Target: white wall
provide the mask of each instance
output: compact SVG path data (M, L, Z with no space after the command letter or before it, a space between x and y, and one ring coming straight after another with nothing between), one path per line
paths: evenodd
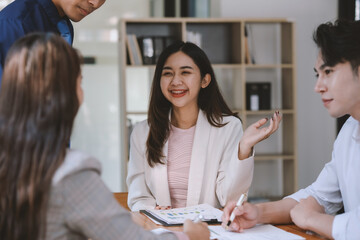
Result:
M296 42L297 78L297 103L298 115L297 119L298 141L298 178L299 188L305 187L314 181L326 162L330 160L333 142L336 134L336 121L330 117L322 105L320 97L313 90L315 82L315 75L313 69L317 53L316 47L312 40L312 34L318 25L324 22L336 20L337 14L337 0L261 0L212 0L212 17L219 17L263 18L286 18L293 19L296 24L296 30L295 34Z
M83 104L76 119L71 141L72 148L80 149L98 158L102 164L102 178L112 192L126 191L125 181L125 163L121 161L120 138L121 134L120 109L119 82L118 55L118 41L117 22L122 17L149 17L149 0L133 0L129 1L107 0L103 6L78 23L74 23L75 32L74 45L85 56L95 56L97 63L94 65L84 65L83 70L83 81L82 85L84 90L85 99Z

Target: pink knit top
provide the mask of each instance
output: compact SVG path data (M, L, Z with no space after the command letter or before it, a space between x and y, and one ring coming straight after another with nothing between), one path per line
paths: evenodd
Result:
M171 208L185 207L187 200L188 182L191 157L194 136L195 130L195 126L188 129L183 129L177 128L172 125L171 127L168 144L168 154L167 165L168 181L171 200Z

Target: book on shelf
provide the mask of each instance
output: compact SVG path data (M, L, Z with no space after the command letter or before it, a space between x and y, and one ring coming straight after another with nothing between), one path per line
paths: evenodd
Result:
M158 59L160 55L164 49L175 41L175 38L170 36L143 36L139 38L140 47L144 66L145 65L149 65L156 64Z
M181 1L180 12L180 16L183 17L196 17L196 1L198 0L187 0L185 1Z
M138 38L140 39L139 40L142 57L143 63L145 65L150 65L154 64L155 61L154 60L155 55L153 38L150 36L143 36Z
M253 111L264 110L270 110L271 108L271 83L267 82L250 82L246 83L246 109L249 110Z
M135 34L127 34L126 39L127 48L129 56L130 64L133 65L142 65L143 63L140 51L140 48Z
M250 55L249 47L248 38L248 33L246 25L244 31L245 36L244 34L245 38L244 37L245 52L245 63L248 64L252 63L252 61Z
M156 64L158 59L160 55L163 51L164 49L170 45L175 42L175 38L170 36L155 36L153 37L154 47L154 64Z
M131 65L130 55L129 50L127 46L127 42L126 45L126 65Z
M207 204L202 204L194 206L181 208L175 208L167 210L140 210L140 212L144 214L154 221L159 223L165 226L179 226L183 225L184 221L187 219L193 220L198 219L205 222L209 224L220 224L221 222L222 211Z
M154 53L154 64L156 64L158 59L160 55L164 49L165 45L164 40L165 42L165 38L161 36L155 36L153 37Z
M246 24L245 27L244 32L245 36L244 40L245 48L245 63L248 64L255 64L254 52L254 48L253 37L251 33L251 28L250 26Z
M187 40L187 41L191 42L195 44L199 47L201 48L202 46L202 34L200 32L188 31L186 32Z

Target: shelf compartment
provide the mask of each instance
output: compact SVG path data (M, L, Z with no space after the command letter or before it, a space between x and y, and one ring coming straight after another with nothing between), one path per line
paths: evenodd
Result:
M228 64L241 63L241 22L213 22L209 23L203 22L186 22L186 31L196 32L200 34L202 39L201 43L201 47L206 53L209 58L210 62L214 64Z
M295 137L294 118L295 114L283 114L282 120L277 131L272 134L269 138L262 141L256 145L255 150L256 156L264 156L259 159L265 159L264 155L265 156L270 159L277 155L280 156L291 156L295 155ZM266 115L268 114L260 115L247 115L245 120L246 124L246 127L244 125L244 129L248 126L265 117L271 118L273 113ZM264 126L266 126L270 123L268 123Z
M255 161L253 181L250 187L249 192L249 197L276 197L284 195L283 170L284 162L280 159L275 159L267 161Z
M252 184L249 192L249 196L254 197L277 198L281 198L288 195L293 193L296 186L296 174L294 164L295 164L295 160L294 156L278 156L278 158L274 155L272 159L262 160L255 161L254 176Z
M278 109L289 110L294 109L293 80L293 68L247 68L245 72L246 83L270 83L271 87L270 98L271 100L270 109Z
M215 76L221 92L223 97L230 108L231 109L241 109L243 105L243 92L241 78L242 80L242 72L240 68L214 68Z
M249 51L255 65L260 64L293 64L293 33L292 22L279 21L281 22L267 21L262 22L260 21L245 21L244 25L247 30L248 34Z
M151 86L155 68L143 67L131 68L126 68L125 73L126 85L125 83L126 89L126 110L129 112L146 112L148 108L149 97L150 93Z

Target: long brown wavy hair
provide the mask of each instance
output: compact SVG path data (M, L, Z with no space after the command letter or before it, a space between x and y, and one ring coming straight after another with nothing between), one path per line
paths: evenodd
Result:
M77 79L80 73L80 57L76 51L60 37L54 34L37 33L28 35L18 40L9 51L5 63L0 94L0 238L8 240L38 239L44 237L46 230L46 215L52 179L55 172L64 160L72 129L74 119L79 107L79 101L77 95Z
M169 114L172 107L171 103L166 99L161 90L160 83L161 78L164 65L169 56L180 51L182 52L191 58L200 70L201 78L204 78L207 73L211 76L210 84L205 88L201 88L198 97L198 107L205 112L209 123L213 126L218 127L222 127L228 123L222 123L223 116L234 116L238 118L237 113L232 112L226 103L222 95L218 86L212 66L207 56L203 50L196 45L190 42L186 42L178 41L166 48L159 57L156 67L152 84L148 114L148 122L150 129L146 144L147 148L147 160L149 165L153 167L158 163L162 164L163 155L162 152L163 147L169 136L170 128L171 124L169 118Z

